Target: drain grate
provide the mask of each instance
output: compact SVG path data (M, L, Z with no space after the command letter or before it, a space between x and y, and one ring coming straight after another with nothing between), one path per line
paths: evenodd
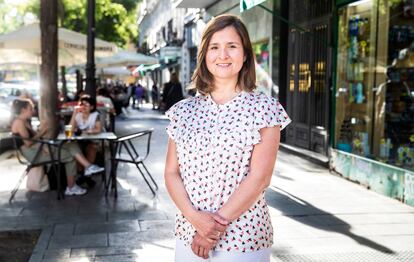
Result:
M29 261L30 258L41 232L40 230L25 230L23 231L6 231L0 232L0 261L15 262Z
M404 251L398 252L394 254L389 254L378 252L372 252L361 252L339 253L315 254L283 254L277 255L272 257L274 262L338 262L414 262L414 251Z

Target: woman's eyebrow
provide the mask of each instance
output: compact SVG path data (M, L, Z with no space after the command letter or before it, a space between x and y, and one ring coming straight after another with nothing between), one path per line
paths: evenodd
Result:
M227 42L224 44L229 45L236 44L237 45L241 45L241 43L240 42L236 42L230 41L232 42ZM219 43L217 43L213 42L215 43L210 43L209 46L215 45L219 45Z

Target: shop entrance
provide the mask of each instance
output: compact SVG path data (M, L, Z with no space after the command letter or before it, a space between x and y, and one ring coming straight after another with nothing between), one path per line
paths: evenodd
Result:
M289 125L287 131L286 142L289 144L327 155L328 142L329 112L329 103L331 67L331 50L328 44L330 32L330 17L327 15L301 25L307 31L301 31L293 28L289 30L288 73L287 108L289 114L293 120L293 124Z

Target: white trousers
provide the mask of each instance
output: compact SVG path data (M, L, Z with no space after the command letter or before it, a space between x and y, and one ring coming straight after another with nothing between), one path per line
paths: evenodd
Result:
M216 251L210 251L208 259L204 259L195 255L191 249L191 246L185 246L185 242L181 240L177 239L176 241L175 256L175 262L269 262L270 260L271 249L267 248L252 252L238 252Z

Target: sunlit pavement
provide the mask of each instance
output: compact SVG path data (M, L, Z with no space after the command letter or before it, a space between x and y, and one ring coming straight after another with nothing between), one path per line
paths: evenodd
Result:
M174 248L173 229L175 207L168 198L163 181L163 173L167 139L164 129L168 122L165 117L158 112L146 107L141 110L128 109L125 115L117 118L117 134L124 134L151 127L155 129L151 145L151 153L147 162L149 169L160 186L157 197L153 198L151 193L133 166L122 164L118 170L118 200L109 195L106 199L99 175L93 178L99 183L86 195L78 197L67 197L59 202L56 198L56 192L36 193L26 192L23 184L14 201L9 205L10 191L17 181L24 169L14 158L8 159L6 154L0 155L0 230L42 229L42 233L30 261L173 261ZM272 261L414 261L414 208L367 190L362 187L331 174L326 169L312 164L296 156L280 151L271 187L267 191L267 198L275 232Z

